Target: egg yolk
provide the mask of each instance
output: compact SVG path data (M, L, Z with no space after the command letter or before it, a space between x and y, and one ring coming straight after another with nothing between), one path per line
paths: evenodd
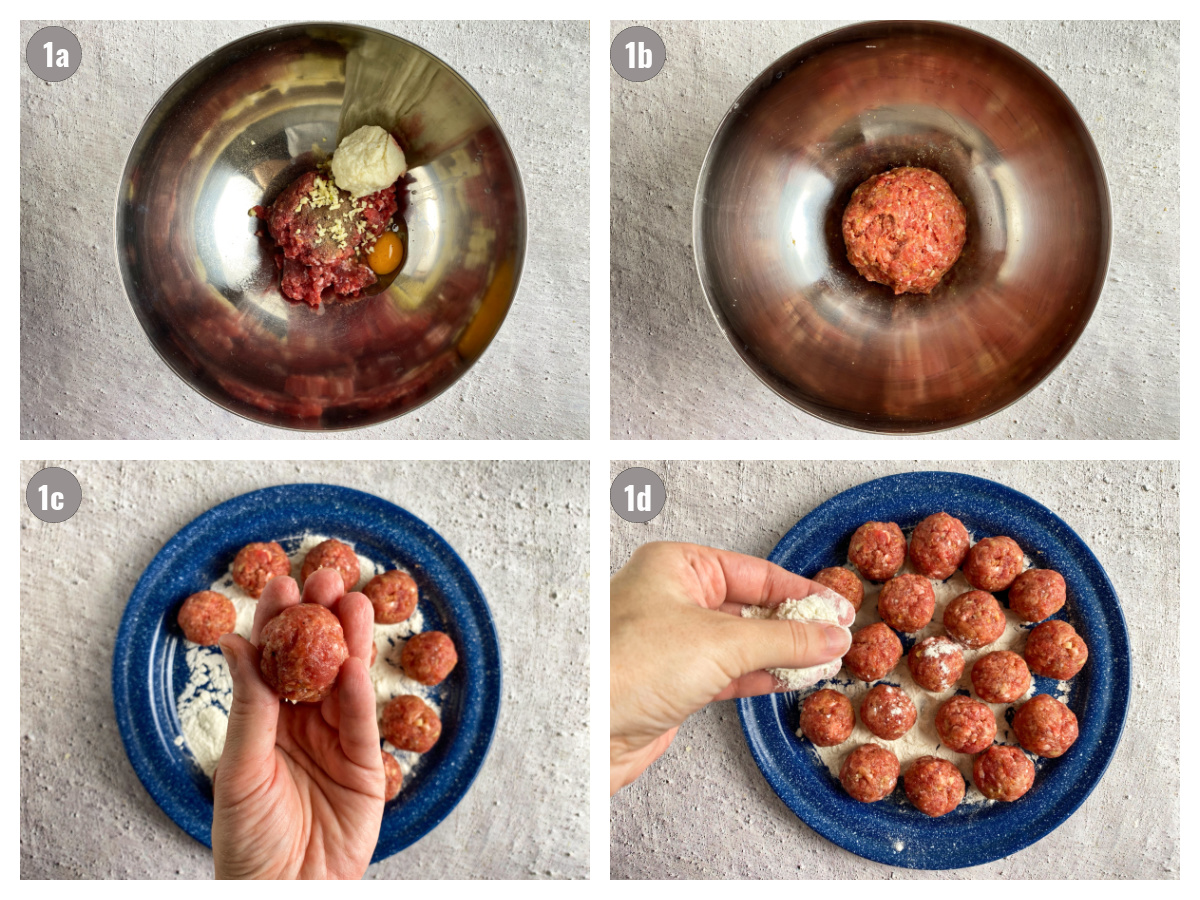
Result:
M402 245L399 237L395 232L386 231L378 239L368 255L368 264L375 273L381 275L390 273L400 264L402 253Z

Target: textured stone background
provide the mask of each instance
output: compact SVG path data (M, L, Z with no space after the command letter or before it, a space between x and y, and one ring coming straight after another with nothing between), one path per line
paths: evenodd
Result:
M669 751L638 780L610 801L612 878L933 878L1016 879L1039 878L1179 878L1180 865L1179 466L1174 462L626 462L612 463L612 477L628 466L644 465L663 477L669 497L663 513L646 525L631 525L610 512L612 567L619 568L638 545L648 540L686 540L765 557L795 522L833 495L868 480L897 472L936 469L965 472L1004 483L1052 509L1081 536L1105 568L1121 600L1133 647L1133 690L1123 738L1104 777L1085 803L1059 828L1027 849L991 864L942 872L911 871L869 862L834 845L810 830L779 800L760 773L745 743L733 700L711 705L685 722Z
M45 525L21 505L21 876L28 878L204 878L212 876L212 853L177 827L144 790L125 754L115 723L110 686L112 650L124 606L144 568L173 534L202 512L236 495L273 484L318 481L366 490L405 507L437 530L465 560L487 596L500 638L505 684L497 735L477 780L450 816L418 843L367 870L370 878L474 878L587 877L589 873L588 590L589 554L588 465L581 462L388 462L358 463L224 462L62 462L81 482L84 498L80 511L63 525ZM22 490L30 477L47 463L21 464Z
M611 435L615 438L844 438L864 435L816 419L783 401L753 375L714 323L700 287L691 243L693 198L700 166L718 123L742 89L769 64L795 46L846 22L611 22L612 36L631 23L652 26L664 39L668 59L662 72L648 83L632 84L610 70L611 120ZM1180 33L1179 22L1025 22L961 23L1007 43L1053 77L1077 107L1097 145L1107 173L1114 211L1112 260L1104 294L1082 337L1059 368L1023 400L986 420L940 435L955 438L1073 438L1174 439L1179 437Z
M82 69L63 83L43 84L21 63L21 237L22 438L313 438L256 424L226 412L193 391L159 360L133 314L117 269L113 231L118 183L131 146L153 104L185 70L221 45L276 22L80 22L20 23L21 60L29 37L44 24L63 24L80 39L83 55ZM350 434L355 438L587 438L589 417L589 158L588 26L586 22L364 22L416 42L455 67L488 101L513 148L525 183L530 236L521 287L505 324L483 357L460 381L433 402L400 419Z

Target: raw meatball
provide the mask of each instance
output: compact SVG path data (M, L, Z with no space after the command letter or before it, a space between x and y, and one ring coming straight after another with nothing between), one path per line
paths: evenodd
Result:
M1024 620L1031 622L1039 622L1050 617L1064 606L1066 598L1065 580L1058 572L1046 569L1031 569L1019 574L1010 587L1008 597L1010 609Z
M844 742L854 729L855 719L851 703L847 697L836 691L829 689L822 689L808 696L803 702L799 722L800 731L815 745L821 747L833 746Z
M842 664L853 677L863 681L874 681L887 675L895 666L903 653L902 644L894 632L883 623L875 623L861 629L853 635L851 645L842 660Z
M370 657L368 665L369 667L374 665L377 657L377 647L372 641Z
M913 762L904 778L905 793L914 806L931 817L938 817L955 809L965 796L965 782L957 767L946 760L931 756L923 756Z
M892 793L896 785L900 768L898 759L892 752L874 743L867 743L855 749L844 762L840 771L839 780L849 795L860 802L871 803L880 800Z
M1062 703L1046 694L1039 694L1018 708L1012 723L1013 729L1021 746L1026 750L1042 757L1057 758L1067 751L1078 737L1078 724L1075 714Z
M399 794L403 783L403 773L399 763L392 754L386 751L381 751L386 780L384 796L385 802L392 800Z
M856 613L861 607L864 595L864 588L862 582L853 572L843 567L824 568L814 576L812 580L836 592L850 602Z
M192 594L183 603L177 615L177 621L187 639L200 645L216 645L220 636L234 631L236 626L236 610L231 600L218 592L206 590Z
M885 740L897 740L909 731L915 723L917 716L917 711L911 699L899 689L887 684L877 684L867 692L860 707L859 716L865 726L875 735Z
M973 665L970 675L976 694L984 701L990 703L1012 703L1029 690L1031 682L1030 672L1023 658L1012 651L994 651L978 659Z
M407 677L426 685L435 685L441 683L455 667L458 659L455 646L447 634L437 631L429 631L416 634L405 643L401 652L401 666Z
M942 743L950 749L960 753L973 754L981 752L993 743L997 730L995 716L987 706L966 696L956 695L945 702L936 713L935 726Z
M277 542L256 542L244 546L238 553L232 565L232 575L234 582L253 598L259 598L267 582L273 577L290 574L291 564L282 547Z
M983 647L996 641L1003 635L1006 627L1005 615L997 600L987 592L976 590L959 595L948 604L943 613L943 623L950 636L968 648L975 649Z
M908 665L914 681L923 688L932 692L941 692L955 684L961 676L965 663L961 649L957 643L943 636L930 636L914 644L908 655Z
M928 517L916 526L909 542L908 555L918 573L933 579L944 580L952 576L963 562L970 547L970 540L967 530L961 521L944 512L939 512Z
M894 577L883 586L878 597L878 612L883 622L898 632L914 633L928 625L932 618L935 606L935 595L929 579L921 575L905 574Z
M346 592L353 590L359 579L360 572L358 559L353 550L346 544L336 539L329 539L312 548L306 556L301 569L301 579L303 584L316 571L323 568L332 568L338 570L342 577Z
M1020 749L1010 746L999 745L991 747L974 759L973 766L973 776L975 785L982 794L989 799L1010 802L1022 797L1033 785L1035 774L1034 764Z
M431 749L440 737L442 727L440 718L421 698L411 695L400 695L391 700L383 709L381 732L384 738L399 749L423 754Z
M263 627L260 639L260 668L266 683L284 699L297 703L320 702L331 692L342 665L349 656L341 624L335 615L326 608L316 604L304 603L285 609Z
M1082 668L1088 657L1088 648L1083 640L1069 623L1059 620L1049 620L1035 627L1028 637L1024 655L1029 668L1033 673L1060 680L1072 679Z
M849 558L866 580L878 582L885 581L893 577L903 564L906 556L906 545L904 537L898 525L894 523L867 522L858 528L852 536L849 549Z
M407 620L415 610L418 600L418 589L415 581L409 573L397 570L392 570L377 575L368 582L362 591L371 602L374 609L374 621L379 624L395 624Z
M942 176L925 168L901 167L871 177L856 188L843 215L842 228L848 259L865 279L889 286L896 296L908 292L929 294L958 259L965 243L966 215L964 207Z
M964 576L971 586L980 590L993 592L1007 589L1024 567L1024 555L1018 544L1009 537L992 537L981 540L970 549L963 567Z

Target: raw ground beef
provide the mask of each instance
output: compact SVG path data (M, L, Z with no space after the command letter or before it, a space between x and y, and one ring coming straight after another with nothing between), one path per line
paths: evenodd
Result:
M957 767L947 760L925 755L914 761L904 776L904 789L909 800L921 811L932 817L937 817L950 812L957 807L965 795L965 782Z
M852 572L848 569L843 567L832 567L821 570L811 579L815 582L831 589L850 602L856 613L861 607L864 596L864 587L861 580Z
M800 730L814 745L822 747L834 746L843 742L849 737L854 728L855 720L852 704L846 696L837 691L829 689L822 689L810 695L803 701L799 722Z
M441 719L421 698L411 695L401 695L394 698L385 706L382 714L381 735L398 749L424 754L435 745L441 734Z
M961 676L965 663L961 648L953 641L943 636L930 636L914 644L908 655L908 665L914 681L923 688L936 693L944 691L954 685Z
M1088 659L1088 648L1083 640L1069 623L1059 620L1048 620L1035 627L1028 637L1024 656L1030 670L1036 674L1060 680L1067 680L1074 677L1082 668Z
M979 590L993 592L1007 589L1024 567L1024 555L1017 543L1010 538L1001 536L982 539L970 549L963 567L964 575L971 586Z
M898 525L893 523L866 522L855 531L850 541L849 558L866 580L877 582L885 581L893 577L903 564L906 556L906 541Z
M998 745L991 747L974 759L973 766L973 778L976 788L988 799L1010 802L1020 798L1032 787L1035 776L1034 763L1017 747Z
M892 752L876 744L869 743L856 748L846 759L840 771L839 780L849 795L860 802L871 803L882 799L892 793L896 785L900 768L898 760Z
M1024 659L1016 653L1009 651L994 651L980 658L973 664L970 676L976 694L984 701L990 703L1010 703L1016 701L1029 690L1031 683L1031 676Z
M1024 749L1042 757L1057 758L1067 751L1078 737L1078 724L1074 713L1062 703L1046 694L1038 694L1021 706L1016 712L1012 724L1018 740Z
M329 539L315 546L306 556L301 569L301 582L306 582L313 573L322 568L334 568L341 574L346 592L352 591L357 583L360 575L360 568L356 554L348 545L336 539Z
M201 645L216 645L219 637L235 630L237 617L235 608L231 600L222 594L215 591L207 590L194 593L185 600L177 614L177 621L187 639Z
M255 542L244 546L238 553L232 565L232 575L234 582L252 597L259 598L267 582L273 577L290 574L291 566L287 555L277 542Z
M962 564L970 547L969 534L961 521L944 512L939 512L927 517L916 526L909 541L908 555L918 573L933 579L944 580L952 576Z
M842 660L842 664L853 677L866 682L873 681L885 676L895 667L903 653L903 648L898 636L884 623L876 623L865 627L854 633L851 645Z
M899 689L887 684L877 684L868 691L860 704L859 716L865 726L875 735L885 740L896 740L904 736L916 722L917 714L915 705L911 699Z
M349 654L340 622L330 610L317 604L303 603L285 609L263 627L260 638L260 668L266 683L284 699L294 702L312 703L322 701L331 691L342 666Z
M1039 622L1052 616L1064 606L1066 599L1065 579L1059 573L1052 570L1042 569L1030 569L1017 576L1009 589L1008 599L1010 609L1024 620L1030 622Z
M893 578L884 585L878 596L878 611L882 621L897 632L914 633L925 627L932 619L935 607L935 595L929 579L924 576L915 574L902 574Z
M386 780L384 798L386 802L395 798L401 790L403 782L403 773L399 763L392 754L385 750L381 750Z
M943 624L951 637L970 649L977 649L995 642L1004 634L1007 624L1004 613L996 599L987 592L976 590L959 595L948 604L943 612Z
M973 754L981 752L993 743L997 732L995 716L986 705L963 695L956 695L945 702L938 710L935 720L935 726L942 743L950 749L960 753Z
M392 570L377 575L368 582L363 591L374 607L374 621L378 624L395 624L407 620L415 610L418 600L418 589L415 581L409 573L397 570Z
M422 684L433 685L441 683L455 667L458 657L453 641L445 633L436 631L426 631L414 635L405 643L401 653L401 667L408 677Z

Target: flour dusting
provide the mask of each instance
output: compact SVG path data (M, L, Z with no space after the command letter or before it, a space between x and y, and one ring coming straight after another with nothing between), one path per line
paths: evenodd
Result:
M772 608L746 605L742 611L743 617L749 618L794 620L816 624L839 625L839 617L848 602L831 590L823 589L801 599L789 598ZM768 670L782 686L790 690L801 690L837 674L841 667L841 659L808 668L774 668Z

